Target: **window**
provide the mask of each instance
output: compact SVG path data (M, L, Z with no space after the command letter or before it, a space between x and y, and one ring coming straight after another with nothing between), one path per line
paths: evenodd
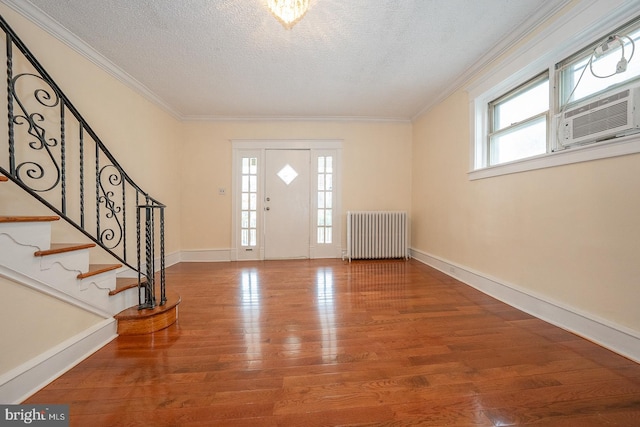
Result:
M339 258L343 255L340 238L341 232L341 162L342 140L232 140L233 159L232 164L232 227L230 260L255 260L264 259L269 236L266 232L266 212L269 208L266 191L270 186L266 175L271 151L284 150L303 150L308 152L307 177L305 187L308 198L308 216L305 220L305 240L308 244L310 258ZM281 179L288 181L293 176L284 172L280 178L275 177L274 181ZM272 171L277 174L277 168Z
M618 87L640 78L640 55L635 56L635 46L640 47L640 19L631 24L618 29L604 40L600 40L557 64L555 69L558 76L558 107L563 108L568 104L582 100L606 90Z
M489 133L488 166L512 161L541 154L547 151L548 120L549 106L549 82L548 73L545 72L494 101L489 103Z
M640 98L640 3L626 3L612 8L595 1L585 9L575 8L552 23L535 37L501 59L492 69L473 82L467 89L472 101L470 112L473 128L471 143L472 150L470 180L640 152L640 116L628 113L625 95L632 101ZM632 21L628 21L628 16L636 16ZM619 99L615 105L607 103ZM637 86L638 90L626 91Z
M317 160L318 172L317 176L318 180L317 194L318 198L317 205L317 244L332 244L332 238L333 198L333 156L318 156Z
M257 178L258 168L258 162L256 157L243 157L241 162L242 166L241 177L241 246L246 247L255 247L257 244L257 192L258 182Z

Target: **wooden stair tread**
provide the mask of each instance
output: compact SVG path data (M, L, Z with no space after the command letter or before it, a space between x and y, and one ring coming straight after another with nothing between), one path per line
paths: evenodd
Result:
M35 256L44 256L62 253L69 252L91 248L97 246L93 243L77 244L65 243L63 244L51 244L49 250L41 250L34 253Z
M166 292L167 302L162 306L158 305L152 309L145 309L139 310L137 306L128 308L122 311L115 316L114 317L119 320L137 319L151 317L168 310L178 305L181 301L180 295L173 291L167 290Z
M122 264L91 264L87 272L81 273L76 276L80 279L83 279L89 277L106 272L118 269L118 268L122 267Z
M136 306L126 309L114 316L118 322L118 326L117 330L119 335L135 335L152 333L168 327L177 321L178 311L178 306L181 302L181 298L179 294L168 290L166 293L167 301L163 306L158 305L153 309L145 309L139 310Z
M44 222L57 221L61 218L57 216L0 216L0 223L5 223L28 222Z
M6 176L2 175L0 175L0 182L7 182L8 180L8 178Z
M112 296L129 289L138 287L138 278L116 278L116 288L108 293ZM143 277L141 282L145 283L147 279Z

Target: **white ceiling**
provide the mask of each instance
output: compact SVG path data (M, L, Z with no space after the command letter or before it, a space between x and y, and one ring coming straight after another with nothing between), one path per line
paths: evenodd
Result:
M78 39L88 45L88 54L103 58L103 62L181 119L269 118L353 118L409 120L460 86L472 73L507 46L528 32L548 14L567 2L563 0L313 0L309 13L291 30L285 30L269 13L263 0L1 0L11 6L49 23L47 27L70 41Z

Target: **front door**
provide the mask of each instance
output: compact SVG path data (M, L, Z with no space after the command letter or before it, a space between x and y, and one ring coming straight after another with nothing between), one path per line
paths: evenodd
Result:
M310 258L310 232L310 150L282 149L276 150L266 150L265 169L265 187L263 204L264 208L264 241L265 259Z

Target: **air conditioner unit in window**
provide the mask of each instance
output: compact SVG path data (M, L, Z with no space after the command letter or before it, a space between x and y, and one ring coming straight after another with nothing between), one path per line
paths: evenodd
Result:
M558 137L560 145L565 146L584 143L600 141L640 131L640 87L628 87L604 93L574 106L562 113L558 123Z

